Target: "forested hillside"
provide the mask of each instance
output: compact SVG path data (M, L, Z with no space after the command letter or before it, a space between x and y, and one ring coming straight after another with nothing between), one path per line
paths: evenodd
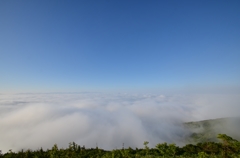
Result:
M0 153L0 158L92 158L101 158L99 157L106 158L154 158L152 157L167 158L173 157L180 158L199 158L216 157L214 158L240 157L240 135L239 131L240 127L240 118L224 118L184 123L185 128L189 131L189 135L185 138L188 143L184 146L178 146L175 144L160 143L155 145L155 148L150 148L147 141L143 142L143 148L136 148L134 149L130 147L120 149L116 149L109 151L97 147L95 148L87 148L83 145L79 145L74 142L70 143L69 144L68 148L63 149L63 148L60 149L56 143L51 149L43 150L41 147L37 150L22 150L17 152L10 150L5 154ZM227 134L216 134L221 132L221 133L225 132Z
M156 158L168 158L172 157L181 158L205 158L212 157L217 158L240 157L240 142L230 137L225 134L219 134L217 138L221 141L218 143L213 142L209 142L199 143L195 145L191 144L188 144L182 147L177 146L174 144L161 143L156 145L155 148L148 148L148 142L143 143L144 147L140 149L136 148L137 149L128 148L118 149L110 151L103 150L98 148L99 147L88 149L75 143L69 143L69 147L65 149L59 149L56 143L52 148L45 151L42 148L38 150L33 151L29 149L25 151L22 150L17 152L12 152L10 149L8 153L1 154L0 158Z
M200 121L194 122L188 122L184 124L184 125L190 133L189 134L186 139L187 139L187 143L192 143L194 144L199 143L212 141L213 142L219 142L219 141L216 137L216 135L220 133L224 133L233 137L238 140L240 140L240 117L231 117L227 118L223 118L207 120Z

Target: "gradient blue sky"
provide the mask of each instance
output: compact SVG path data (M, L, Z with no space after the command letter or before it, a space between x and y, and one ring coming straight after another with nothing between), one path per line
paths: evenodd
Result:
M46 0L25 1L13 0L0 0L0 92L51 92L88 91L158 89L193 87L240 87L240 1L224 1L218 0L214 1L204 0L195 1L191 0L175 1L153 1L95 0L68 1L54 0L50 1Z

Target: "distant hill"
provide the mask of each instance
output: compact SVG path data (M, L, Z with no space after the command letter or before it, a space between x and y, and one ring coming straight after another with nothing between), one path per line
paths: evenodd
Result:
M211 141L218 142L217 135L221 133L224 134L226 134L234 138L235 139L240 140L240 117L232 117L228 118L222 118L207 120L200 121L194 122L188 122L184 124L184 125L189 132L189 134L186 139L188 144L189 143L195 144L197 143Z

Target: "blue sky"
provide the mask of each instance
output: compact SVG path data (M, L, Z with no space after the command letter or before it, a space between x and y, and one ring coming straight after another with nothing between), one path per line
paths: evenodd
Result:
M195 87L240 87L240 1L194 1L190 0L178 1L96 1L63 1L59 0L51 1L33 1L1 0L0 6L0 92L53 92L88 91L156 89Z

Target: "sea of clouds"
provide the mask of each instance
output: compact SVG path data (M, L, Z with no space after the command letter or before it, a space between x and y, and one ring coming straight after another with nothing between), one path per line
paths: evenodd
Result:
M44 149L50 148L56 143L60 148L67 147L69 142L75 142L80 145L89 148L95 148L97 143L99 148L107 149L122 148L123 142L125 148L130 147L143 147L143 141L150 141L150 147L154 147L158 143L168 142L170 143L174 142L180 145L184 142L184 138L188 133L182 124L183 122L235 116L239 116L240 106L240 94L195 94L176 95L121 93L38 93L33 94L0 94L0 150L6 152L10 149L17 151L23 149L38 149L42 147Z

